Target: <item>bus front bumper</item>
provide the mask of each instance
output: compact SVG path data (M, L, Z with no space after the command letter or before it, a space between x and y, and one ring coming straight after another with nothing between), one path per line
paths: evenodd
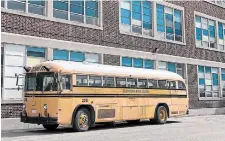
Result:
M28 117L27 114L23 114L21 113L20 117L20 121L26 123L31 123L40 125L41 124L58 124L58 118L48 117L50 116L46 117L40 117L40 113L39 116L35 117Z

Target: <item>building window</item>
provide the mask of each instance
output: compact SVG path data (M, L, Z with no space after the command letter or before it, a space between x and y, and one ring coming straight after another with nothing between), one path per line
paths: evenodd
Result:
M158 64L158 69L163 70L168 70L167 67L167 62L165 62L159 61Z
M145 1L136 1L124 0L120 2L120 26L121 26L120 30L124 32L132 33L149 36L153 36L157 38L161 38L174 41L183 42L183 28L182 11L180 10L169 7L159 4L156 3L158 2L143 0ZM153 12L157 13L155 14L157 21L153 23L154 16ZM156 26L155 33L153 33L154 23ZM153 5L157 5L155 11L153 11Z
M27 65L31 67L34 65L35 65L44 61L45 61L45 50L44 48L34 47L27 47Z
M4 64L4 46L5 45L1 44L1 92L3 95L3 78L4 74L3 70L4 66L3 68ZM1 97L2 99L2 94Z
M5 1L7 1L7 7L5 8L9 9L21 11L40 15L45 15L46 11L45 4L45 0L34 1L32 0L22 1L16 0L6 0L4 1L3 0L1 4L3 4L2 7L4 7L4 5ZM29 6L26 6L27 5ZM27 8L29 9L26 9Z
M181 42L183 41L182 32L182 12L179 10L168 7L158 4L156 6L157 27L157 36L164 38L168 40L172 40Z
M85 59L85 54L82 52L77 52L71 51L70 54L70 61L81 62L83 62Z
M200 97L219 97L219 84L218 73L218 71L219 73L218 68L214 68L203 66L198 66L198 71L199 87Z
M121 18L122 29L125 31L131 32L144 35L151 36L152 36L152 2L148 1L127 1L127 0L121 2L121 15L120 20Z
M154 69L155 68L155 64L153 60L145 59L144 62L144 68L149 69Z
M3 77L3 90L2 99L5 100L22 100L23 96L23 91L21 88L18 92L18 88L16 85L16 80L15 73L19 74L23 74L24 72L24 71L23 67L27 65L25 64L26 56L26 47L22 45L8 44L4 44L4 52L3 59L4 57L3 69L4 74ZM23 76L19 76L21 77L18 82L19 85L23 85L24 83L24 81Z
M195 18L195 26L196 36L195 34L196 42L196 47L205 48L209 48L218 50L225 51L225 24L220 22L219 21L210 19L196 15ZM215 30L218 29L218 31Z
M92 53L81 52L62 50L54 49L53 54L53 60L63 60L67 61L82 62L87 61L85 62L94 63L101 63L101 56L100 54Z
M143 68L143 59L138 58L134 58L133 61L134 61L133 65L134 63L134 67L139 68Z
M221 82L222 86L222 96L225 97L225 69L221 69L221 76L222 84Z
M132 58L128 57L122 57L122 66L131 67L132 67Z
M63 60L68 61L69 59L69 51L63 50L54 49L53 54L53 59L56 60Z
M101 58L99 54L91 53L85 53L85 60L86 62L95 63L100 63L101 61L101 59L99 58Z
M122 66L131 67L139 68L154 69L155 64L153 60L145 59L138 58L126 57L122 57Z
M215 22L216 21L212 20L198 16L195 17L196 29L196 46L198 47L213 48L217 48L216 44L215 33Z
M183 64L177 63L167 62L159 61L158 64L158 69L164 70L168 70L168 71L176 73L180 75L184 78L185 78L185 65Z
M88 1L90 0L76 1L69 0L63 1L59 0L55 0L54 2L53 0L53 16L56 18L68 20L76 22L88 24L95 25L99 26L100 23L99 18L99 6L100 2L98 1Z
M5 1L3 0L1 0L1 7L4 7Z
M225 24L218 22L218 33L219 41L218 45L220 50L225 50Z
M210 2L212 2L218 5L223 6L225 7L225 1L223 0L213 0Z

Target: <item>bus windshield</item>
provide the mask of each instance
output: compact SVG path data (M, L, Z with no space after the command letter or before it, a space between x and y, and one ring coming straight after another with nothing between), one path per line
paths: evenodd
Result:
M34 74L36 73L27 74L25 80L25 90L28 91L57 91L57 74L52 72L43 72L45 73L40 73Z

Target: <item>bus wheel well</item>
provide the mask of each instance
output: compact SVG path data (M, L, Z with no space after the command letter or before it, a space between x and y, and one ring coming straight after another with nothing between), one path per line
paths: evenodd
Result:
M92 105L78 105L74 110L73 112L72 119L71 125L72 124L73 126L74 118L79 110L79 109L84 108L88 109L91 115L91 126L94 126L95 120L95 113L94 109Z
M160 103L156 106L155 113L157 109L159 106L164 106L167 110L168 118L170 115L169 106L165 103Z

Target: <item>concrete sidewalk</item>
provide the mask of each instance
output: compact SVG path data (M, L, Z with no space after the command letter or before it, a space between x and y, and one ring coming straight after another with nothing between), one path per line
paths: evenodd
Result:
M20 119L18 118L4 118L6 119L1 119L1 130L13 130L22 129L26 129L33 128L31 129L38 128L43 128L42 125L31 124L25 123L20 122Z

